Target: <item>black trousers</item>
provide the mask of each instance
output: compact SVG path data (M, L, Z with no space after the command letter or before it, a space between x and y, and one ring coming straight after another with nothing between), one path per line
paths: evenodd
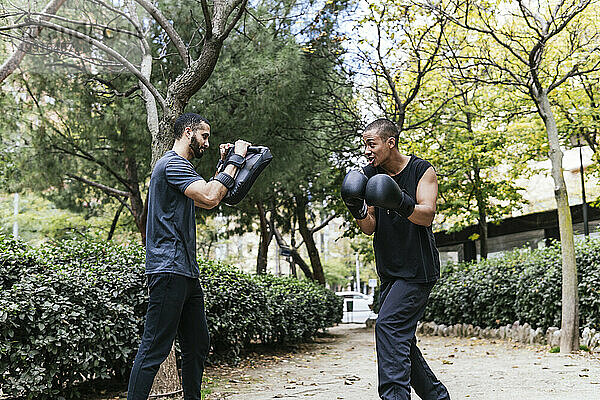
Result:
M174 339L178 335L182 356L182 383L185 400L201 400L201 386L205 360L209 351L209 336L205 313L203 292L199 280L171 273L148 274L149 300L144 331L139 349L131 372L128 389L127 400L147 400L156 374L161 364L166 358L171 350Z
M432 288L434 283L414 283L401 279L382 282L380 294L380 309L375 327L379 382L378 387L380 398L386 400L408 400L411 396L411 385L422 400L443 400L450 399L447 389L436 377L427 364L416 344L415 334L417 323L422 317Z

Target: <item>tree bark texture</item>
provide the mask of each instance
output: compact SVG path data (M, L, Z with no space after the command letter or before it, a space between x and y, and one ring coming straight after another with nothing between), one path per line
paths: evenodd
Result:
M256 273L260 275L266 273L268 260L267 258L268 254L268 249L272 239L273 235L272 231L269 228L269 222L266 217L266 212L264 206L261 202L257 202L257 208L259 213L260 229L260 234L259 249L257 258L257 262Z
M167 393L177 392L181 390L181 385L180 380L176 366L175 346L173 342L173 346L166 360L162 363L156 376L149 396L156 395L161 395Z
M480 230L480 255L481 259L487 259L488 253L488 237L487 214L486 208L487 206L485 199L481 192L481 180L479 172L480 172L479 167L476 165L474 169L475 191L475 197L477 202L479 215L478 222Z

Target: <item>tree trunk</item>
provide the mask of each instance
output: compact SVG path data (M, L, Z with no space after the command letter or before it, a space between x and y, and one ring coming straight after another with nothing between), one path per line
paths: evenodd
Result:
M116 229L117 224L121 213L124 207L124 204L121 204L116 212L112 222L110 230L108 235L107 240L108 241L112 240L112 238Z
M216 65L222 46L222 41L214 39L204 42L200 57L196 60L170 84L167 93L166 101L168 108L164 110L164 113L159 123L159 128L157 134L152 136L152 169L156 163L166 152L172 148L174 142L173 133L173 127L176 119L183 113L190 99L206 82L212 73Z
M475 195L478 207L479 218L478 219L478 223L480 230L480 255L481 259L487 259L488 253L488 236L487 213L486 209L487 205L485 199L482 194L480 189L481 187L481 181L479 173L480 171L477 164L477 160L475 160L474 175L476 188L475 189Z
M480 255L481 259L487 259L488 253L488 229L485 211L481 212L480 210L480 217L478 220L480 231Z
M295 248L296 246L295 232L296 228L296 217L294 213L292 216L292 223L290 233L290 243L292 248ZM290 262L290 269L291 275L295 278L297 278L296 264L293 257L291 257Z
M146 211L147 211L143 202L139 188L139 181L137 165L135 158L127 156L125 158L125 169L131 195L130 196L130 201L133 217L141 236L142 243L145 243L146 235L145 225Z
M312 268L314 279L322 285L325 285L325 278L323 269L320 258L318 249L314 240L313 234L308 227L306 217L306 213L307 199L300 197L296 197L296 208L295 210L298 223L298 229L303 239L308 253Z
M550 147L549 156L552 166L552 175L555 186L554 192L557 205L562 254L562 313L560 349L561 353L570 353L579 349L579 328L577 280L577 270L574 246L574 238L571 213L569 207L568 196L563 174L562 163L563 154L560 148L558 130L554 116L545 90L539 90L536 99L539 113L544 122Z
M298 249L291 249L291 252L292 260L298 265L305 275L307 279L311 280L315 280L315 279L309 266L300 255L297 250Z
M304 273L307 279L314 280L313 275L310 268L306 262L302 258L296 249L290 247L291 256L294 261L300 268ZM279 231L275 226L273 221L274 219L274 215L271 215L271 220L272 232L273 232L279 247L288 247Z
M155 377L153 385L151 389L150 395L164 395L170 393L177 393L181 391L181 385L176 365L175 344L174 342L172 348L166 360L161 365L158 372Z
M269 229L269 225L268 221L266 217L266 212L262 203L258 202L256 203L259 214L260 226L260 234L259 249L257 258L257 262L256 273L259 275L266 274L268 259L267 260L268 253L268 249L273 236L273 233Z

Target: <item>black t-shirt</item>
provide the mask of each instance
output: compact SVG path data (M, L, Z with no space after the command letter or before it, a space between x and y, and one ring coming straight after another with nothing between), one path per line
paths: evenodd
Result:
M376 207L375 211L376 221L376 228L373 242L377 271L380 277L384 281L401 278L414 282L435 282L439 277L440 265L439 256L431 226L427 227L415 224L403 217L392 211ZM416 200L417 185L424 174L432 165L427 161L412 155L406 167L398 174L392 177L400 187L405 189L410 196ZM382 169L378 168L375 173L386 173ZM370 174L365 167L365 173L369 176L373 174L372 168Z
M157 162L151 176L148 199L148 211L146 231L146 274L164 273L169 272L193 278L199 277L199 268L196 258L196 234L194 201L183 193L192 182L204 179L194 170L193 165L186 159L180 156L175 151L170 150Z

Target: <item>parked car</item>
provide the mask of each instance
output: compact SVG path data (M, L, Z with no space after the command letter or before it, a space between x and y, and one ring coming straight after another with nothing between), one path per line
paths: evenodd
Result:
M372 311L371 306L373 302L373 297L354 291L347 291L345 292L337 292L335 294L344 298L344 305L342 323L366 323L370 320L374 321L378 315Z

